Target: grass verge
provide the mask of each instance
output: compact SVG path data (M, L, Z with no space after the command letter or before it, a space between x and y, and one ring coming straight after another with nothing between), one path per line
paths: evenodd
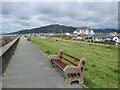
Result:
M85 85L89 87L90 88L118 88L118 55L118 48L114 46L108 45L107 46L101 45L95 45L97 44L90 45L87 43L82 42L78 41L76 42L74 41L58 40L57 41L53 39L42 39L35 37L31 37L31 41L38 47L48 55L51 54L56 54L61 50L67 53L79 58L83 57L86 58L85 75Z

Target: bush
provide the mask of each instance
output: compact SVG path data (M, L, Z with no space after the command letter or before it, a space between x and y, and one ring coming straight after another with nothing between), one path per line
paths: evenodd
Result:
M44 52L47 53L49 55L52 53L49 51Z
M94 41L94 43L98 43L105 44L115 45L116 42L104 41Z
M81 39L81 41L86 41L83 39Z

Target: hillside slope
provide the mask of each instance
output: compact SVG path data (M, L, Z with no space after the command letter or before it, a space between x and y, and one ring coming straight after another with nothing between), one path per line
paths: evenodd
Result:
M72 33L77 29L77 27L68 26L56 24L52 24L54 25L50 25L36 28L29 29L17 31L18 32L9 33L12 34L22 34L35 33L63 33L67 32ZM102 33L117 32L120 33L120 30L116 29L93 29L95 32ZM80 27L79 28L83 28L81 27Z

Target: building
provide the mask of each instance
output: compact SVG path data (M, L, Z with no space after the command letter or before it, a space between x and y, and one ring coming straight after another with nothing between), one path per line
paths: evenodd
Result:
M71 39L76 40L82 40L84 38L79 36L78 37L74 37Z
M110 34L104 33L96 33L98 34L94 34L92 37L92 40L95 41L111 41L118 42L118 37L114 36Z
M118 36L118 33L116 32L111 32L110 34L113 36Z
M80 27L82 28L78 28L72 33L79 35L92 35L96 33L94 31L89 28L91 27Z
M113 41L115 42L119 42L119 38L115 36L114 38L113 36Z
M72 35L69 33L65 33L65 35L70 36Z

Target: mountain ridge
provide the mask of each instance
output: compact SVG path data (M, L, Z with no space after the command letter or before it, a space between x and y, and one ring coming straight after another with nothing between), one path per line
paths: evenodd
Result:
M63 33L67 32L72 33L79 27L68 26L56 24L51 24L53 25L49 25L35 28L30 29L26 29L15 32L9 33L10 34L22 34L35 33ZM107 33L111 32L115 32L120 33L120 30L118 29L91 29L94 30L96 32Z

